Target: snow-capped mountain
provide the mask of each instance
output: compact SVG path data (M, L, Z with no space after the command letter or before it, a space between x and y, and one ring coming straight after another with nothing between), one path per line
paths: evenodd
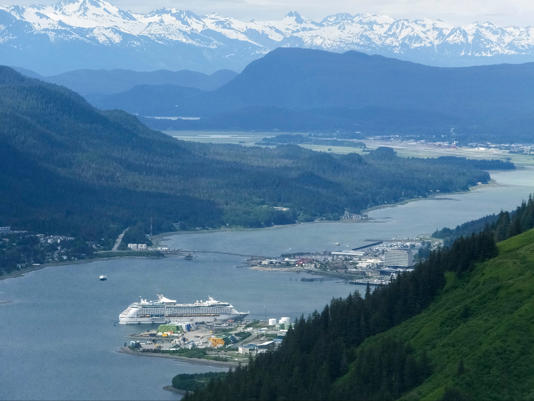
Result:
M43 73L51 73L80 68L125 68L141 70L189 68L207 72L222 68L241 69L248 63L277 47L297 46L340 52L354 50L380 54L435 65L460 65L534 61L534 27L498 26L488 22L457 26L438 20L423 19L411 20L364 14L335 14L318 21L309 20L292 11L280 20L262 21L245 21L213 14L200 16L190 11L173 9L159 9L143 15L123 10L104 0L61 0L54 6L0 6L0 59L2 63L35 69Z

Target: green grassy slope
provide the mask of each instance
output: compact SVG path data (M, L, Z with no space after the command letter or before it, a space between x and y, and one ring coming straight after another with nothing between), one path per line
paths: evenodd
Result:
M432 373L423 383L402 397L406 400L439 400L443 399L472 400L534 399L534 229L514 237L499 244L500 255L477 266L472 272L460 277L447 273L448 282L442 293L424 312L386 332L371 338L358 347L358 351L375 346L386 339L398 340L410 346L418 356L427 355L431 361ZM336 386L341 389L350 383L355 369L353 365L348 373L337 382Z

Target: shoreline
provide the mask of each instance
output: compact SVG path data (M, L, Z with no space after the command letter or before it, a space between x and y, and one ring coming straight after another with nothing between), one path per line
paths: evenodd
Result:
M41 264L37 266L33 266L26 268L22 270L14 271L0 276L0 281L2 280L21 277L28 273L36 271L49 267L61 266L65 265L74 264L80 264L85 263L99 259L97 258L89 258L87 259L71 261L55 262Z
M202 365L216 367L226 367L228 368L237 367L241 364L237 362L223 361L219 361L206 359L196 358L191 358L182 356L163 353L143 352L139 352L131 350L126 347L121 347L117 352L125 354L143 357L156 357L169 359L173 359L195 365Z
M182 396L186 395L187 394L187 390L183 390L179 389L176 388L171 385L168 385L163 387L164 390L178 394Z
M238 227L228 228L220 228L197 230L174 231L157 234L152 237L153 245L158 246L170 237L180 235L224 232L243 231L272 230L295 226L303 224L326 224L339 222L349 224L355 224L372 221L372 219L367 220L344 222L341 220L320 220L309 222L299 222L283 225L275 225L267 227L255 228ZM115 255L117 256L93 257L81 260L47 263L38 266L34 266L0 276L0 281L15 278L21 277L28 273L46 268L46 267L61 266L73 264L89 263L98 260L106 260L129 257L152 258L154 255ZM374 206L361 211L360 215L364 215L370 212L381 209L405 205L412 202L418 201L435 199L442 196L448 196L458 194L465 194L489 186L502 186L503 184L497 183L493 178L488 183L478 184L464 191L449 192L445 193L433 194L426 197L410 198L394 203Z
M464 191L460 191L441 193L434 193L428 196L424 197L411 198L397 202L392 204L388 204L373 206L366 209L361 213L364 214L374 211L390 207L400 206L408 204L412 202L426 200L441 200L438 198L449 196L464 194L482 189L487 187L494 186L503 186L503 184L497 183L494 179L490 179L490 182L478 184L471 187ZM505 171L503 170L497 170L500 171Z
M233 228L222 228L195 230L174 231L162 233L155 235L151 238L155 245L161 245L161 242L172 236L192 234L200 234L225 232L246 231L268 230L281 229L287 227L292 227L304 224L320 224L337 223L356 224L364 222L372 222L374 219L363 219L358 221L328 220L325 219L307 222L299 222L288 224L256 228L237 227ZM363 210L358 214L361 216L373 211L391 207L401 206L415 201L430 200L445 196L464 194L490 186L502 186L503 184L497 183L493 178L488 182L475 185L464 191L458 191L442 193L435 193L425 197L408 198L394 203L373 206Z
M283 268L285 267L278 268L258 266L249 266L248 269L256 271L275 272L290 273L307 274L315 276L318 276L319 280L315 280L313 281L326 280L343 280L349 282L358 278L343 273L324 271L308 270L291 267ZM364 286L366 284L361 284Z
M28 273L36 271L49 267L58 267L67 265L71 265L84 264L102 260L103 261L121 258L129 257L134 258L160 258L150 255L116 255L118 256L94 257L85 259L71 260L72 261L53 262L40 264L39 266L33 266L19 270L8 273L9 274L0 275L0 281L10 279L21 277Z

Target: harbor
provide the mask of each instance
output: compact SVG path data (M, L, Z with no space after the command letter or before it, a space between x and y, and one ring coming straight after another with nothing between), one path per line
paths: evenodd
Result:
M216 300L209 296L207 300L199 300L189 303L180 303L159 293L156 300L142 299L129 305L119 316L119 325L142 325L159 326L144 331L131 334L128 341L123 344L125 351L148 354L163 354L180 358L192 358L198 361L215 361L233 365L247 363L249 357L275 349L280 345L292 322L291 317L271 318L264 321L245 319L249 312L240 312L231 303Z
M465 193L449 195L436 199L427 199L370 211L368 221L355 223L325 222L255 230L181 233L169 234L160 244L169 248L203 251L193 254L193 260L186 260L180 255L170 255L166 258L150 258L128 257L52 266L0 281L0 317L5 324L0 327L0 353L11 368L0 375L2 391L6 399L60 399L64 400L109 399L176 399L178 395L162 390L176 374L227 370L229 366L198 362L194 358L180 359L161 353L142 353L126 354L118 351L129 341L139 341L129 335L160 327L118 325L118 314L140 296L149 297L162 293L189 302L211 295L217 299L229 301L240 310L250 312L246 319L268 322L269 318L289 317L293 320L323 308L332 298L345 296L354 291L365 292L365 286L351 285L345 280L334 276L311 274L306 272L264 271L236 267L246 263L247 258L209 252L228 252L246 255L281 255L295 252L338 251L351 250L367 244L366 239L413 238L423 233L430 234L441 227L450 227L492 213L514 208L533 191L533 170L528 167L514 171L491 173L496 184L481 187ZM109 279L103 283L97 279L102 273ZM32 386L27 385L28 377L32 377ZM260 340L251 340L252 344L261 344ZM34 341L37 333L42 342Z
M380 240L366 240L366 244L351 249L316 252L305 252L285 254L275 258L250 258L247 263L252 270L269 271L303 272L320 275L339 277L345 279L354 284L379 286L387 284L401 273L412 271L415 264L441 245L441 241L431 237L419 237L412 239ZM338 248L342 244L336 243Z
M248 363L250 357L273 350L278 348L292 323L290 317L282 317L278 319L272 317L267 320L246 320L238 322L230 321L208 324L204 323L196 324L190 323L161 325L156 328L136 333L130 335L128 341L123 344L122 352L158 356L175 357L181 360L189 360L210 365L225 366L235 366Z

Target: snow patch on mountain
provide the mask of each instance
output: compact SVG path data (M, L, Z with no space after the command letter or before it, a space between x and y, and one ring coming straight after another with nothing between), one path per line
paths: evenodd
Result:
M63 31L69 38L76 28L91 29L89 35L95 38L102 44L110 45L120 43L122 34L145 37L159 41L163 40L176 41L208 48L223 44L223 40L238 41L258 47L270 49L274 46L282 46L299 41L305 46L337 51L353 49L368 49L384 47L401 54L404 49L433 48L443 45L460 45L464 54L487 56L498 54L517 54L531 51L534 44L534 27L500 27L488 22L471 24L464 27L456 26L439 20L423 19L409 20L369 14L355 14L342 13L328 16L320 21L312 21L293 11L280 20L262 21L244 21L215 14L200 16L190 11L173 9L160 9L145 14L133 13L123 10L104 0L61 0L54 6L0 7L20 21L29 24L35 32L57 31L54 36L60 37Z
M19 49L14 61L20 65L27 55L21 54L29 42L43 51L47 45L42 38L47 38L53 49L76 41L90 46L96 63L99 57L98 46L109 55L109 48L115 48L123 54L126 68L141 57L141 48L150 56L142 62L143 68L177 68L191 68L206 62L218 68L242 68L253 59L278 47L298 46L339 52L355 50L386 55L394 55L405 59L437 65L462 65L462 59L476 60L480 63L493 58L504 60L509 57L523 56L534 61L534 27L498 26L489 22L477 22L461 27L440 20L426 19L397 19L382 15L338 13L315 21L302 16L294 10L279 20L244 20L212 14L201 16L190 11L171 8L158 9L144 14L122 10L106 0L61 0L56 5L18 6L0 6L0 42L3 49L9 49L13 55ZM165 48L176 53L174 60L195 60L193 64L170 65L171 56L164 54ZM110 61L102 58L102 63Z

